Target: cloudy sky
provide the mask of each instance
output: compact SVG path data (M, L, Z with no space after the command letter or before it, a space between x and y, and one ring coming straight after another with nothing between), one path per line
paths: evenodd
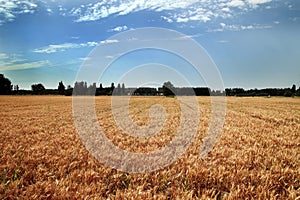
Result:
M100 44L110 44L119 42L110 39L114 34L146 27L157 27L175 30L184 34L196 41L205 49L218 67L226 87L262 88L267 87L291 87L292 83L300 87L300 0L153 0L105 0L101 1L87 0L48 0L0 0L0 73L4 73L14 84L18 84L22 88L29 89L32 83L43 83L46 88L56 88L59 81L63 81L66 85L73 85L78 71L83 62L89 59L90 52ZM151 63L151 61L160 62L170 67L178 65L185 68L185 63L161 52L147 50L128 55L114 65L113 69L117 73L120 69L135 67L135 63L144 64ZM117 75L111 74L102 80L105 86L118 81ZM164 80L172 79L170 73L160 74ZM138 78L126 84L132 86L139 84Z

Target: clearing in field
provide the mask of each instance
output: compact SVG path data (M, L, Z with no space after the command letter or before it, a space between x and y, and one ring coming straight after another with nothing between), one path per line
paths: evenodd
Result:
M100 198L137 199L153 198L158 199L173 198L184 199L206 199L210 198L227 199L294 199L300 196L300 100L296 98L227 98L227 112L221 138L209 155L204 159L199 159L199 152L210 122L211 110L210 97L199 97L200 119L197 124L197 131L193 143L181 157L170 165L157 171L146 173L126 173L107 167L92 156L83 144L75 126L72 113L72 97L46 96L1 96L0 101L1 108L0 115L0 173L0 199L10 199L25 198L29 199L50 198L102 199ZM111 97L95 97L97 119L103 131L113 144L119 148L132 152L144 153L153 151L166 145L175 137L180 121L180 108L177 98L155 97L132 97L129 106L129 114L136 125L143 127L151 125L149 110L153 104L161 104L167 116L161 118L163 127L156 133L151 134L148 138L139 138L126 134L116 123L111 111ZM156 116L159 124L161 116Z

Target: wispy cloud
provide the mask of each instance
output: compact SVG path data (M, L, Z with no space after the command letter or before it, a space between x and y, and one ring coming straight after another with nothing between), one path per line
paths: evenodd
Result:
M63 52L69 49L73 49L87 47L94 47L98 45L98 43L96 42L88 42L86 43L71 43L55 44L49 45L45 47L34 49L33 52L38 53L44 53L49 54L59 52Z
M219 40L216 42L221 43L229 43L229 41L227 40Z
M248 0L248 2L251 6L255 8L259 6L257 5L268 3L272 1L273 0Z
M264 29L268 29L273 27L270 25L253 24L251 25L241 25L233 24L229 25L224 23L220 23L220 28L215 29L211 29L206 32L215 32L232 31L238 31L251 30Z
M98 45L99 44L108 44L117 43L120 41L116 40L104 40L99 42L95 42L77 43L70 43L56 44L52 44L44 47L38 48L33 50L33 52L38 53L43 53L50 54L60 52L64 52L71 49L75 49L87 47L94 47Z
M8 59L10 57L8 55L4 53L0 53L0 60Z
M197 2L199 0L188 0L184 1L178 0L167 0L145 1L117 1L103 0L103 1L87 5L89 6L82 6L72 9L70 13L72 16L76 16L77 18L76 22L95 21L107 17L111 15L125 15L133 12L137 12L143 10L153 10L159 12L165 10L171 10L185 8Z
M105 56L105 58L110 59L112 59L116 57L112 55L107 55L109 56Z
M35 61L32 62L25 59L20 58L20 55L15 55L17 54L10 55L2 53L0 53L0 71L1 71L20 70L36 68L45 67L43 66L48 66L51 64L50 61L47 60Z
M116 15L118 16L140 11L147 10L157 12L166 11L167 15L161 17L169 23L176 22L185 23L189 21L200 21L205 22L209 21L213 18L225 18L232 17L233 12L231 8L238 9L242 11L241 13L249 11L258 8L262 4L270 3L273 0L202 0L163 0L139 1L130 0L132 1L116 1L105 0L93 4L83 5L74 8L68 13L72 16L76 17L76 22L95 21L112 15Z
M70 9L64 7L60 5L58 5L57 9L60 14L64 16L72 16L76 18L74 22L96 21L113 15L118 16L126 15L132 13L146 10L156 12L161 12L165 11L163 14L162 19L170 23L176 22L183 23L191 21L199 21L206 22L210 21L214 18L225 18L232 17L235 9L240 9L241 13L247 12L257 8L264 3L268 5L265 7L270 7L269 3L273 0L184 0L186 1L178 0L159 0L139 1L129 0L125 1L121 0L103 0L99 2L79 5ZM7 22L14 21L18 15L29 13L34 13L38 8L39 3L44 5L45 12L52 15L54 11L52 8L47 7L48 2L39 0L0 0L0 25L1 25ZM125 25L111 29L111 31L122 31L127 30Z
M184 40L191 39L192 37L192 39L201 37L202 36L204 35L200 34L195 34L193 35L187 35L177 38L174 39L179 40Z
M79 61L87 61L92 59L89 57L84 57L79 59L81 60Z
M25 0L20 1L18 0L0 0L0 25L1 25L8 22L14 21L17 16L21 14L33 13L35 12L38 5L36 4L31 1Z

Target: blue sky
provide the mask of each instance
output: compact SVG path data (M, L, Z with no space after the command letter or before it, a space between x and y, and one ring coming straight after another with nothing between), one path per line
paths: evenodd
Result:
M135 1L121 0L105 1L54 0L50 1L38 0L9 0L0 0L0 73L4 73L14 84L18 84L22 88L29 89L32 83L43 83L46 88L56 88L59 81L63 81L65 85L73 85L79 68L94 48L99 44L109 43L109 38L115 34L130 30L147 27L156 27L172 29L187 35L204 47L216 64L220 72L226 87L262 88L269 87L291 87L293 83L300 87L300 0L185 0L146 0ZM121 68L125 66L127 70L135 66L133 63L146 64L152 61L152 57L156 62L171 66L189 67L186 63L163 53L146 50L122 57L113 68L115 74L121 73ZM117 75L110 74L102 80L105 86L118 81ZM140 85L138 78L135 80L131 80L128 86ZM176 82L170 74L159 74L172 81ZM200 80L198 86L205 86Z

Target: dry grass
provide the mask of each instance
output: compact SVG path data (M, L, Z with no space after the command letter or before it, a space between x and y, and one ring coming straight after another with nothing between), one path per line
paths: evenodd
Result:
M202 140L208 127L210 116L210 100L207 96L199 98L201 118L196 139L184 156L168 167L154 172L143 174L127 174L104 166L92 157L82 144L74 126L72 115L72 97L55 97L49 96L33 97L1 96L0 101L1 108L0 113L0 199L101 199L105 198L114 199L167 199L300 199L300 99L292 98L228 98L226 119L221 139L209 156L204 161L198 158ZM110 110L110 97L97 97L97 112L100 123L110 139L121 148L132 151L143 152L150 151L162 146L172 139L173 131L178 127L179 111L177 99L160 97L134 98L130 103L131 108L130 113L136 124L144 126L149 124L148 111L144 110L156 103L162 103L166 108L168 114L166 124L159 134L151 137L149 141L140 141L123 133L113 122Z

